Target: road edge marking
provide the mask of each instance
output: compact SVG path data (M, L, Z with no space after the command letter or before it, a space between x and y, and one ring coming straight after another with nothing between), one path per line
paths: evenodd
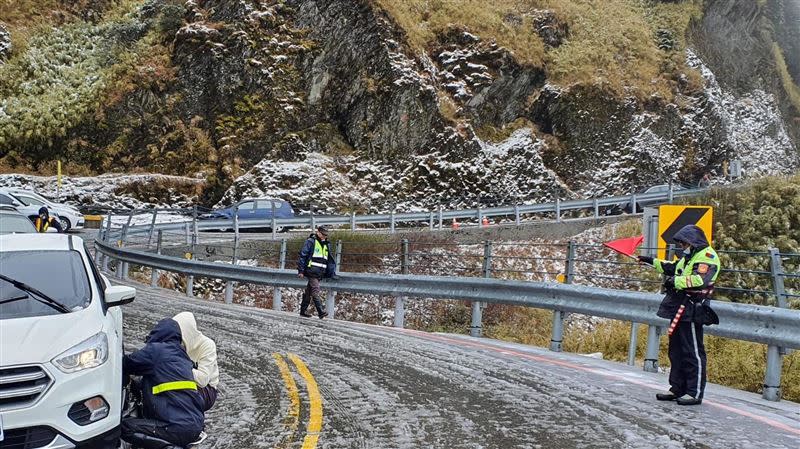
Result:
M304 439L302 449L315 449L318 443L322 426L323 416L322 399L315 379L308 368L299 356L292 353L288 353L288 357L295 365L299 374L303 377L306 382L310 405L309 421L307 427L307 434Z

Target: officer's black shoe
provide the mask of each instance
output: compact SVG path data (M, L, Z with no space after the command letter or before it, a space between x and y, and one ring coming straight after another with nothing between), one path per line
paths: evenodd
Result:
M314 316L306 311L301 311L300 314L300 316L305 317L311 317Z
M323 311L319 313L319 318L322 319L328 316L328 313L324 311Z
M669 393L662 393L656 394L656 399L660 401L671 401L676 400L680 397L679 396L671 392L667 392Z
M698 405L702 403L702 399L696 398L689 395L684 395L677 399L677 403L680 405Z

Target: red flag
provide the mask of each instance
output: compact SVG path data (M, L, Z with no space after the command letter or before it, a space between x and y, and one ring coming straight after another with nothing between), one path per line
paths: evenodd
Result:
M603 245L607 247L624 255L631 257L635 257L634 254L638 246L642 243L644 239L643 235L637 237L625 238L603 243Z

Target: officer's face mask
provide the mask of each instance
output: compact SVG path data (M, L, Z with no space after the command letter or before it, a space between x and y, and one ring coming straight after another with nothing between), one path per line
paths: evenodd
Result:
M691 246L689 245L685 245L683 248L683 252L682 250L683 255L687 255L687 256L691 254Z

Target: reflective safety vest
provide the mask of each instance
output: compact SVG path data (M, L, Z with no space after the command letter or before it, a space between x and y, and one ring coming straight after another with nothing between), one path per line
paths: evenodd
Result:
M37 217L35 223L35 227L38 233L46 233L50 225L50 220L43 220L39 217Z
M315 242L313 255L309 260L307 266L310 267L315 267L325 269L327 269L328 255L329 255L327 242L323 245L319 240L315 238L314 241Z
M196 382L192 381L175 381L173 382L169 382L156 385L152 387L152 394L157 395L161 393L169 391L184 390L197 390L197 386Z
M694 274L695 267L701 264L715 267L715 271L709 283L713 285L720 272L720 263L718 255L712 247L709 246L696 252L687 263L684 257L680 259L675 266L674 284L676 289L681 290L706 289L708 285L704 286L704 277L700 274L705 274L703 270L698 270L699 274ZM663 273L662 261L655 258L654 263L655 268L658 273Z

